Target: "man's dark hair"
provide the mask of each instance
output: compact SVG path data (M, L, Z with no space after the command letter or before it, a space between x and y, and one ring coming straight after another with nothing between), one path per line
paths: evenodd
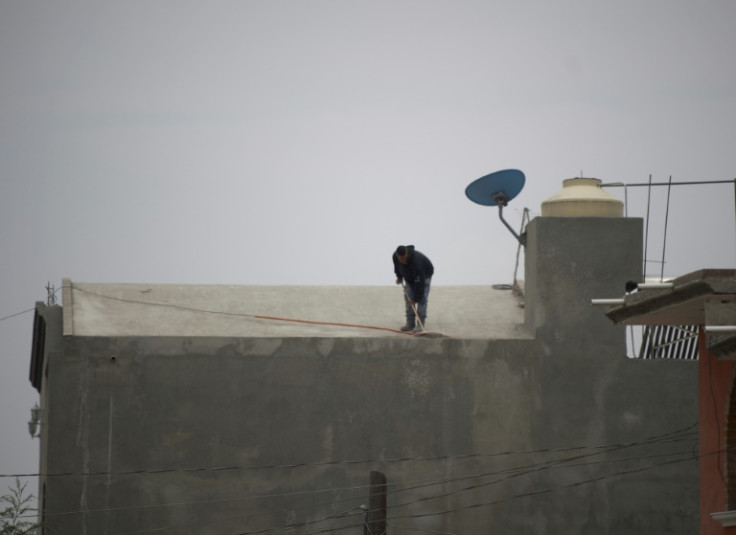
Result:
M396 252L397 256L402 256L406 255L407 251L405 246L403 245L401 245L397 247Z

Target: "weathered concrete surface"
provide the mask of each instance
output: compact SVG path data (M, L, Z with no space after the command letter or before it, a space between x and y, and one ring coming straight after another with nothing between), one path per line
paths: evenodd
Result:
M407 336L392 331L400 328L405 322L402 287L280 286L263 286L100 284L71 282L67 278L63 285L63 302L65 313L64 333L82 336L213 336L264 337L363 337ZM490 338L499 339L523 337L525 332L522 302L509 291L477 286L433 286L430 293L427 329L456 338Z
M310 325L288 335L228 336L207 324L213 314L181 310L186 332L152 337L149 323L166 322L177 312L170 306L136 305L136 314L161 308L162 316L148 317L134 327L117 321L120 310L87 294L85 314L77 317L73 334L61 336L61 307L39 307L39 313L49 316L42 397L46 418L43 432L45 507L50 533L110 535L137 532L219 534L361 532L369 470L383 471L389 480L389 534L424 532L467 534L692 534L697 528L697 464L692 455L697 417L697 363L681 361L632 361L625 358L624 332L590 304L590 298L618 294L625 281L641 277L641 220L575 221L534 219L528 230L526 307L523 311L508 293L489 290L484 294L502 310L508 327L488 326L488 336L418 339L386 332L365 336L315 335ZM404 318L398 288L357 289L346 292L375 292L380 306L364 321L392 326ZM441 288L433 288L432 329L440 322ZM333 308L316 299L318 306L303 312L312 317ZM215 309L224 305L203 299L195 308ZM457 316L465 312L461 300L453 298ZM100 314L111 314L117 319L96 323Z

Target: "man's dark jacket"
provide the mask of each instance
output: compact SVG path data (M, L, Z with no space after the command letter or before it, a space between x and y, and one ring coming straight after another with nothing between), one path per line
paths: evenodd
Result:
M406 265L401 264L395 251L392 257L394 267L394 271L397 277L404 280L407 285L411 287L413 296L416 301L422 301L425 288L425 279L433 277L434 267L430 260L423 254L415 249L413 245L406 246L408 257L408 261Z

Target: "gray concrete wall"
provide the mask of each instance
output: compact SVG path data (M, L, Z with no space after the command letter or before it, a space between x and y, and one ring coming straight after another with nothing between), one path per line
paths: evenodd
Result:
M697 465L690 452L696 435L687 430L697 421L697 364L689 362L626 360L623 331L590 306L590 298L620 295L625 281L641 273L641 222L637 220L579 220L535 219L528 229L526 329L537 336L498 340L463 339L363 338L112 337L68 336L47 349L48 377L44 386L48 473L45 483L48 533L120 534L150 530L163 534L314 533L362 533L362 513L357 507L368 502L369 471L384 471L389 481L389 533L522 534L690 534L697 530Z

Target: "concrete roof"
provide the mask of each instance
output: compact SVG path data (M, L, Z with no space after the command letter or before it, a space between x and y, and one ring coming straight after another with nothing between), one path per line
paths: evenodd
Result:
M193 336L274 337L407 337L397 329L404 323L403 293L400 286L258 286L80 283L64 279L62 299L65 335L94 336ZM524 329L524 310L520 299L512 291L482 286L433 286L429 301L427 330L455 338L497 339L502 338L529 338Z

